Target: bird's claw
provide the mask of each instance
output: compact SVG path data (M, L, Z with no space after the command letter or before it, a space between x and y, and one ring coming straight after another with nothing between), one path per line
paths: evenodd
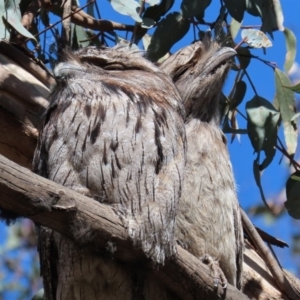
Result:
M202 257L201 256L201 261L205 264L212 270L214 278L214 286L217 287L220 280L220 283L223 289L226 289L228 285L227 279L226 278L222 270L219 265L219 263L218 261L213 259L210 255L207 254Z

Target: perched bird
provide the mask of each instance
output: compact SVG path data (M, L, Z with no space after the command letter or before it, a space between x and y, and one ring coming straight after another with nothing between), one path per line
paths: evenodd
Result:
M240 288L241 282L243 247L243 234L234 178L226 143L226 139L220 127L219 120L219 98L226 77L230 68L230 60L236 53L232 48L220 48L218 44L208 39L201 42L197 42L180 50L161 64L160 69L171 76L183 100L186 111L185 125L187 138L187 163L181 201L178 210L176 221L176 238L186 249L197 257L207 261L216 273L214 277L219 278L226 287L226 281L221 274L218 274L218 262L229 283Z
M92 201L99 201L114 208L127 227L129 235L136 246L141 248L156 263L163 264L165 260L176 254L176 245L174 235L176 213L181 192L184 175L186 140L184 124L184 110L180 96L172 81L157 67L143 58L139 52L124 46L117 46L113 48L87 48L66 55L66 60L55 67L54 73L57 83L50 96L50 104L46 112L45 119L34 158L34 168L35 172L60 184L90 197ZM130 271L124 264L101 257L86 250L79 250L73 242L59 234L43 228L40 235L41 244L40 251L45 288L48 299L134 299L135 284ZM164 297L149 288L151 282L140 286L145 299L161 299Z

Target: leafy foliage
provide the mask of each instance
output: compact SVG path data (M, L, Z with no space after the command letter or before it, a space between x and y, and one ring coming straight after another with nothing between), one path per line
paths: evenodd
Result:
M22 35L30 39L31 39L35 40L34 36L28 31L25 29L21 22L21 13L19 7L20 1L9 0L3 1L5 0L1 0L0 3L0 13L1 17L0 22L0 38L3 39L9 39L10 37L12 28L14 29Z

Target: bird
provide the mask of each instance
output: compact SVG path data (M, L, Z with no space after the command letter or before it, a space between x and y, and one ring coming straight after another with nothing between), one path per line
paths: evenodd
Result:
M186 159L186 139L184 123L185 112L181 98L171 79L161 70L142 56L141 52L124 45L120 45L112 48L100 47L87 47L74 52L66 52L63 60L54 69L55 84L49 98L49 106L45 112L32 167L36 173L42 176L102 203L111 206L127 227L128 234L135 246L142 249L154 264L163 265L165 261L176 255L175 228L175 219L182 190ZM71 240L47 228L41 228L39 246L46 299L75 299L75 295L81 294L81 299L132 299L136 289L132 274L129 268L123 264L87 250L79 250ZM147 299L163 299L158 293L144 291L152 284L148 282L140 287Z
M176 218L176 238L180 244L195 256L210 265L217 285L219 280L225 288L228 282L236 287L241 289L243 252L243 232L234 176L227 147L226 138L220 127L219 106L219 99L225 80L230 69L230 60L236 53L234 49L227 47L222 47L216 42L208 38L204 39L181 49L162 63L159 68L171 77L181 96L186 111L185 122L187 141L187 160L182 195Z

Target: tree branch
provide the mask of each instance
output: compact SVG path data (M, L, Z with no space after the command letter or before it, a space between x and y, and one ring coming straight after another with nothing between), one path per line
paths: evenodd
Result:
M172 292L185 299L234 299L238 300L249 299L230 285L225 292L220 285L215 289L213 285L213 276L209 274L210 270L196 258L179 246L177 257L173 260L168 261L165 265L156 270L151 266L151 262L147 259L141 250L135 249L128 237L126 229L119 218L111 207L102 204L30 172L0 155L0 207L6 210L31 219L35 222L53 229L66 236L71 238L80 244L101 252L105 251L108 242L116 244L116 251L113 257L126 262L141 260L146 261L146 266L154 272L158 279L162 281ZM88 228L82 235L82 228Z
M263 258L275 280L276 284L279 286L280 290L284 292L290 299L294 300L299 299L300 295L298 290L293 287L289 282L284 272L280 267L273 256L270 250L263 242L259 234L246 214L242 209L241 211L242 221L244 229L251 238L251 242L252 241L261 257Z

